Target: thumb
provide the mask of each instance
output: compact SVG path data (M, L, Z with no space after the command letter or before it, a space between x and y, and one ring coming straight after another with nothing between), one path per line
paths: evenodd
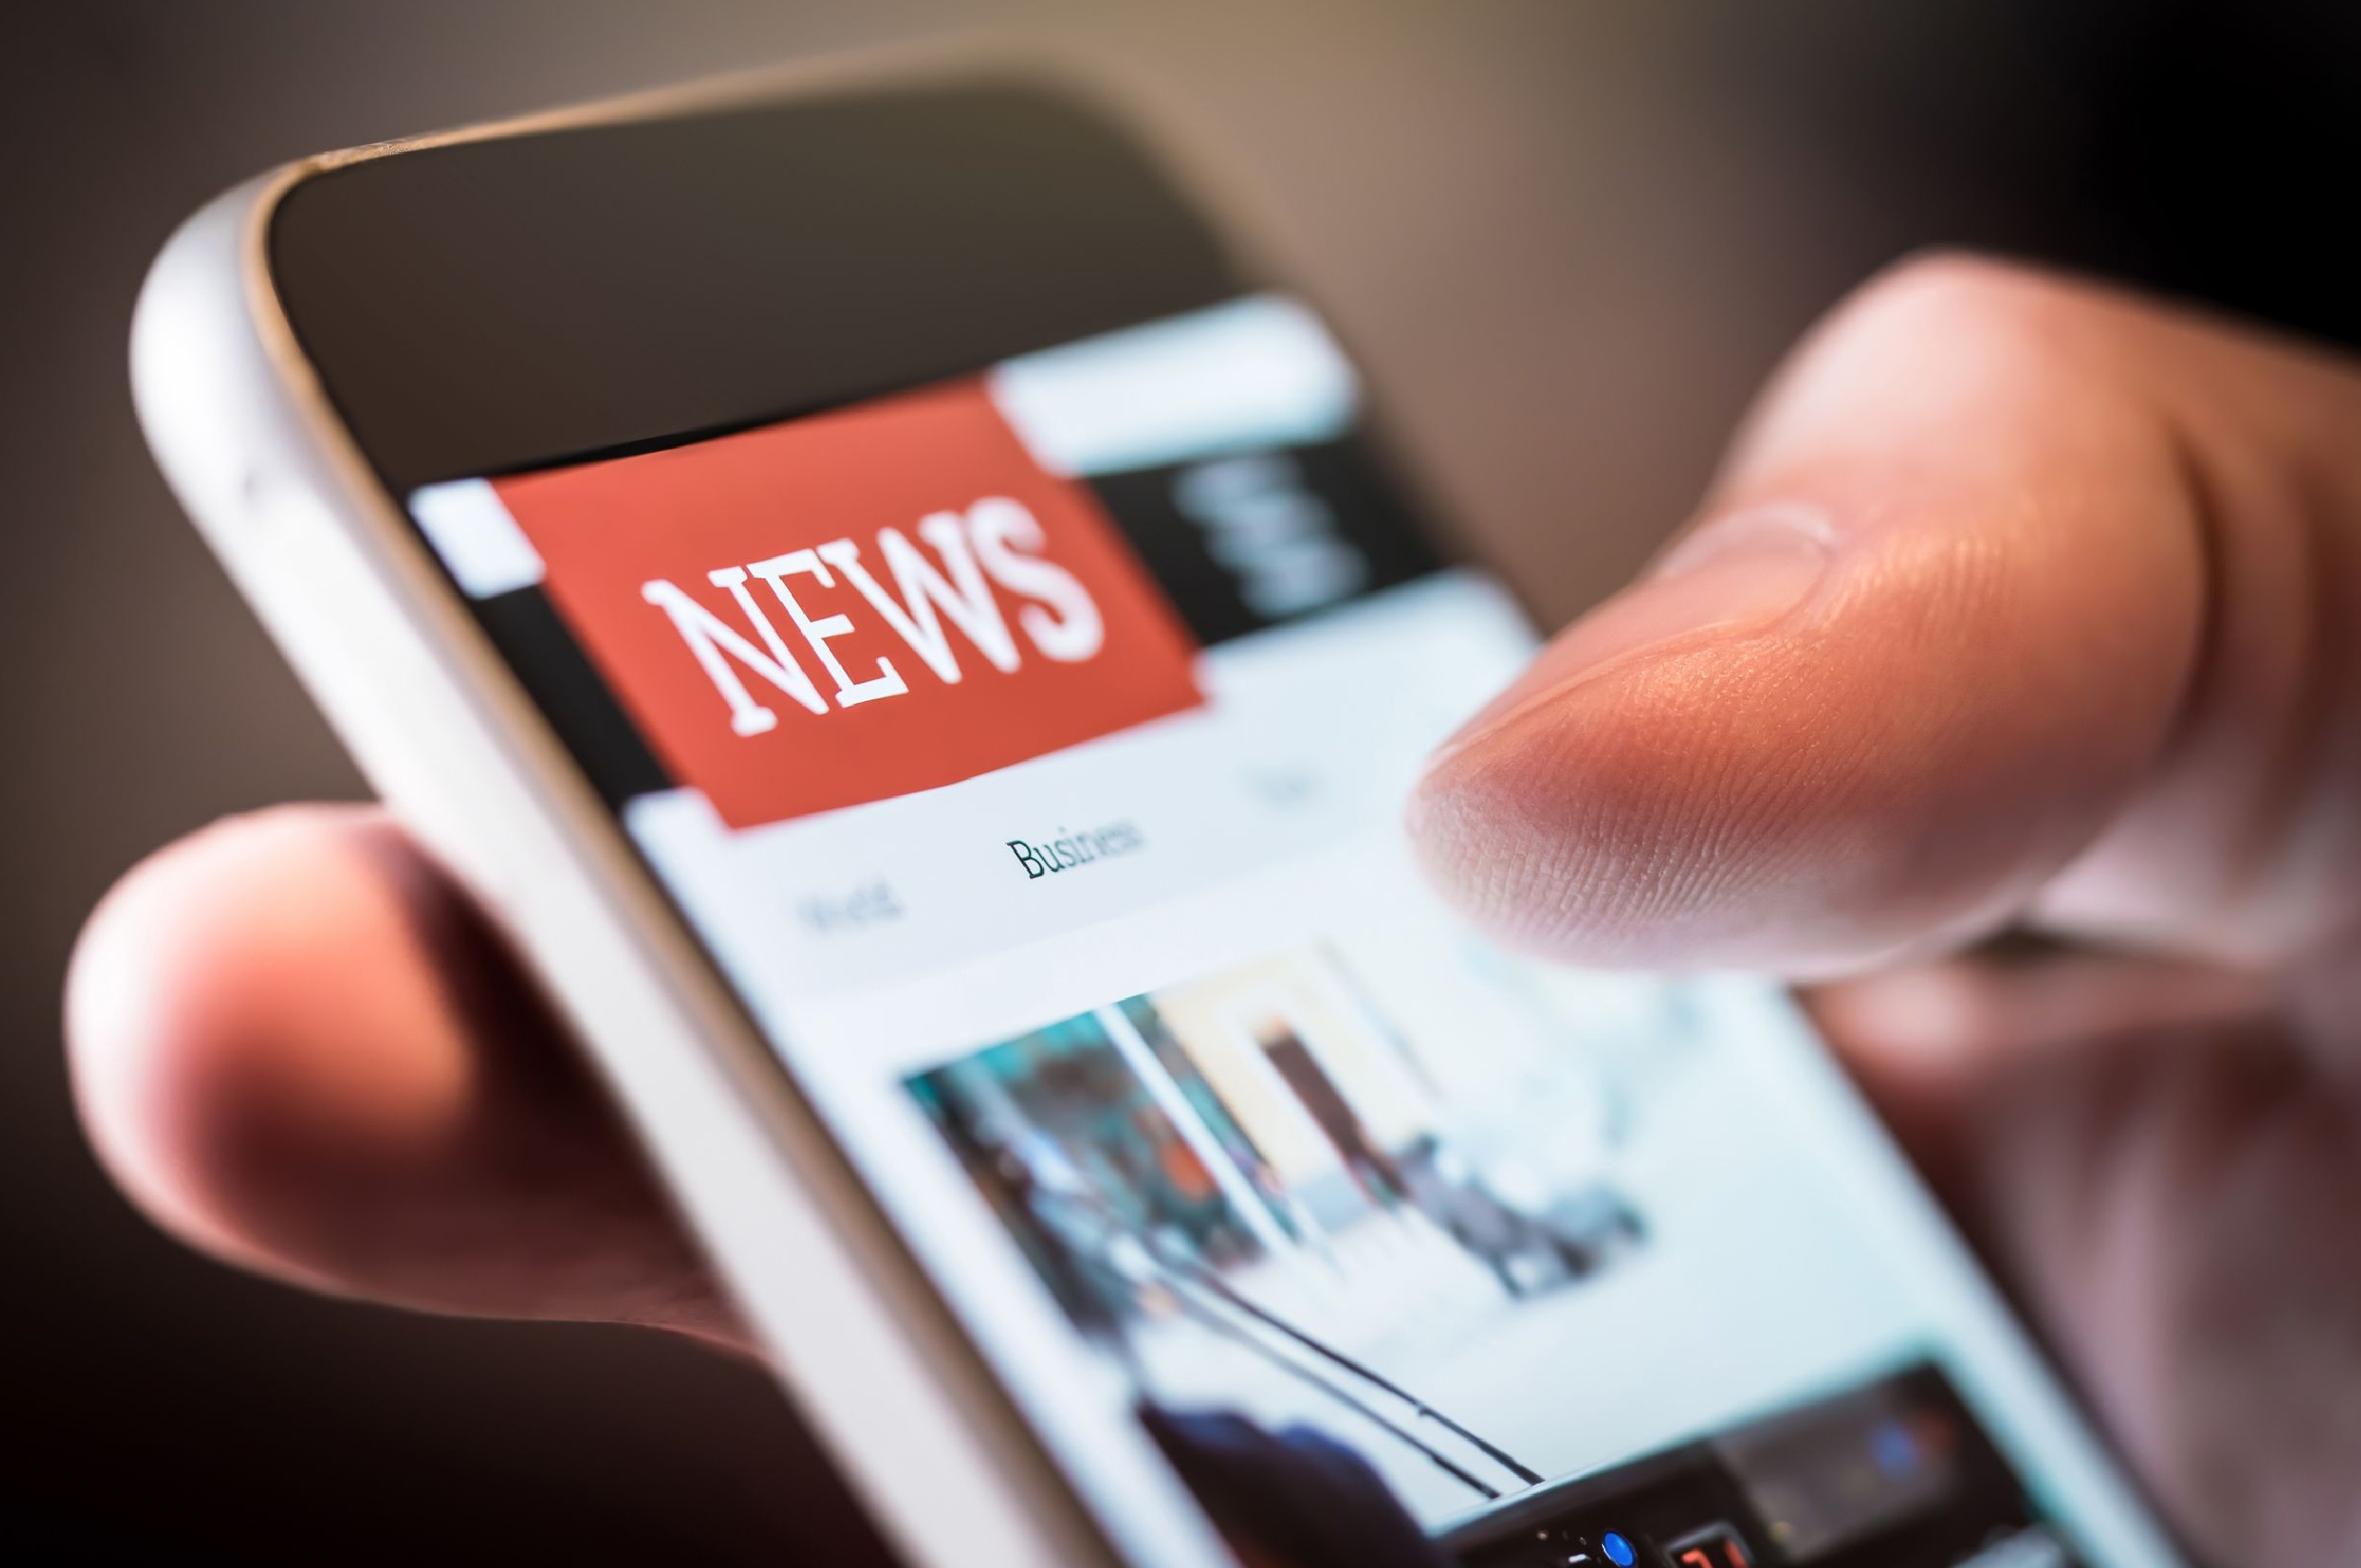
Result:
M1871 286L1813 337L1764 398L1697 527L1644 579L1568 632L1437 756L1412 803L1411 831L1432 874L1479 921L1512 942L1577 961L1833 971L1970 936L2028 912L2076 934L2164 943L2236 960L2279 959L2340 934L2361 910L2361 699L2335 683L2353 664L2361 581L2361 377L2338 363L2089 288L1969 260L1916 262Z

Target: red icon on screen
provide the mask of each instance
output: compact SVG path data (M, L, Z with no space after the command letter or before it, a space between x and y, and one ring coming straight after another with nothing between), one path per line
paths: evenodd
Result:
M1679 1568L1752 1568L1752 1561L1737 1531L1726 1524L1718 1524L1673 1542L1667 1550Z

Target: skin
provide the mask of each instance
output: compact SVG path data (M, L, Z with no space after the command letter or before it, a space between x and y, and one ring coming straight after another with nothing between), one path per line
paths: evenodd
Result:
M1796 977L1855 1072L2194 1544L2221 1562L2361 1562L2361 370L2324 353L2086 285L1966 258L1928 258L1877 279L1811 334L1762 397L1693 527L1650 575L1570 631L1437 759L1410 812L1413 836L1439 886L1477 921L1515 945L1576 963L1762 967ZM753 1354L620 1126L489 925L381 813L311 806L223 822L135 869L94 913L70 974L67 1014L79 1104L93 1140L127 1192L169 1230L223 1258L316 1289L454 1313L649 1323Z

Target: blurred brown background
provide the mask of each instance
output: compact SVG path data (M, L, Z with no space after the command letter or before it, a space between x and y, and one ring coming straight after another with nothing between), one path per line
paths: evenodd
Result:
M1552 618L1606 593L1684 513L1751 387L1811 317L1879 264L1927 242L1975 242L2127 273L2350 342L2361 339L2361 255L2346 233L2361 30L2348 6L2009 0L1892 6L1870 0L1193 0L1179 5L987 0L441 0L408 6L155 2L8 9L0 52L0 1557L32 1561L734 1562L849 1560L807 1498L812 1459L777 1396L753 1373L677 1346L614 1331L425 1321L267 1288L175 1250L114 1197L75 1134L56 1037L58 979L82 911L141 852L223 812L362 787L165 493L133 428L123 362L128 311L145 265L178 218L246 173L305 152L826 50L958 30L1014 28L1107 63L1149 123L1194 151L1231 219L1332 312L1363 352L1432 492Z

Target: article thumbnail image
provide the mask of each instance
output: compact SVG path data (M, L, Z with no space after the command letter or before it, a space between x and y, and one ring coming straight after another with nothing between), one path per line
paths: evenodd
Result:
M1858 1278L1839 1279L1808 1312L1869 1352L1851 1372L1784 1374L1701 1422L1666 1425L1691 1436L1606 1470L1584 1456L1583 1426L1622 1409L1582 1347L1608 1342L1643 1364L1643 1397L1657 1398L1702 1362L1713 1385L1798 1337L1786 1304L1696 1289L1773 1260L1828 1256L1813 1238L1833 1222L1803 1188L1696 1157L1728 1146L1753 1110L1701 1093L1729 1082L1726 1024L1691 980L1541 969L1389 915L1307 947L1102 1005L907 1077L906 1088L1071 1321L1137 1400L1144 1421L1222 1529L1252 1543L1290 1520L1350 1516L1311 1547L1265 1558L1311 1567L1415 1559L1367 1548L1398 1526L1472 1564L1536 1562L1543 1540L1562 1562L2016 1564L2067 1568L2087 1560L2042 1512L1928 1346L1860 1336L1839 1304L1864 1296ZM1338 1511L1338 1448L1369 1473Z
M1465 1347L1608 1273L1647 1243L1647 1219L1611 1177L1621 1092L1609 1063L1514 997L1457 977L1454 1038L1417 1038L1390 1014L1342 952L1320 945L1101 1006L913 1076L906 1086L1075 1325L1135 1374L1145 1396L1358 1428L1396 1383L1446 1402Z

